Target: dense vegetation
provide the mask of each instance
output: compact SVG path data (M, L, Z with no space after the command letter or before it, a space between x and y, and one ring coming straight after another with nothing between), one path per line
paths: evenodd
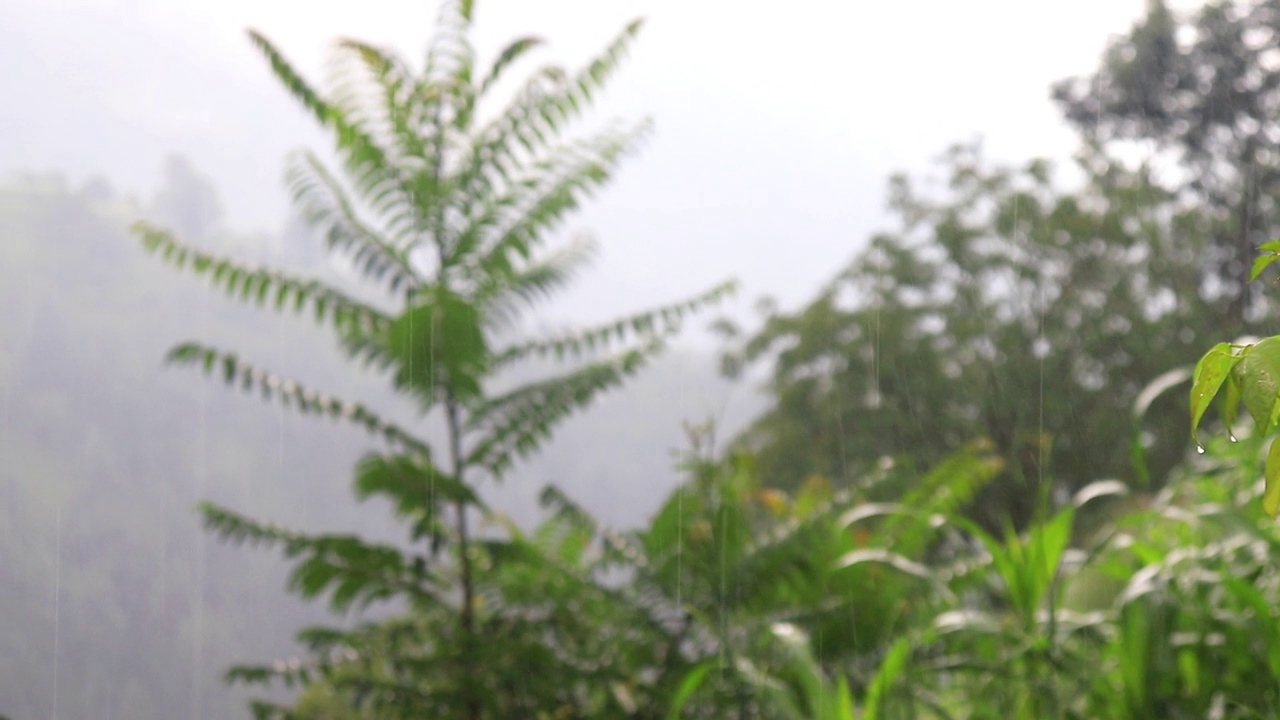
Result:
M548 337L528 334L520 316L573 277L590 248L546 249L573 210L608 180L644 125L557 143L603 87L641 26L634 22L581 72L536 71L505 107L487 108L488 91L539 41L521 37L483 65L468 46L471 2L445 3L422 71L386 50L351 40L340 44L341 81L327 94L308 85L264 36L251 35L278 78L335 140L341 173L300 152L290 163L291 190L312 234L367 286L347 287L318 253L245 256L219 236L214 198L180 162L136 233L148 250L249 306L208 315L168 357L271 401L271 411L213 435L192 427L173 454L128 441L127 432L162 435L196 403L230 414L247 401L193 393L170 374L135 429L111 421L135 396L127 385L68 441L69 399L113 391L39 359L90 353L133 384L168 326L148 327L128 353L104 347L123 330L49 331L104 296L142 315L155 292L188 293L171 278L115 273L40 304L16 285L0 285L12 312L0 348L0 386L15 392L30 421L4 433L7 471L57 483L4 483L7 505L0 541L26 549L0 568L2 584L24 589L19 616L48 622L44 568L70 566L105 539L148 548L138 532L182 533L184 504L199 496L204 523L222 539L281 550L296 594L325 602L339 621L302 630L293 655L273 628L175 669L179 652L240 637L227 595L257 587L258 621L279 597L259 597L281 567L235 546L81 567L58 602L96 604L98 633L68 628L53 657L0 667L31 689L52 666L76 681L85 715L165 717L183 702L86 664L123 640L156 666L141 676L179 695L177 675L216 671L208 663L272 661L231 667L229 682L269 687L251 706L259 717L363 720L377 718L1280 718L1280 575L1277 571L1280 450L1275 449L1280 361L1272 334L1276 307L1263 288L1276 252L1274 108L1280 107L1280 2L1214 2L1183 17L1156 0L1131 34L1113 43L1095 76L1061 82L1052 93L1083 140L1071 185L1045 160L994 167L975 145L957 146L942 159L942 192L902 176L889 185L899 228L878 235L803 308L789 313L767 304L755 331L721 321L726 375L766 365L769 406L745 431L718 444L716 424L687 424L680 482L643 524L615 527L584 507L577 488L545 486L538 522L516 522L493 502L566 420L642 372L692 313L719 301L730 285L599 328ZM31 184L5 193L0 215L24 265L50 273L75 261L44 250L44 238L117 235L124 204L99 187L74 192ZM333 494L324 513L288 511L316 477L389 507L398 523L377 533L328 530L357 516ZM338 348L308 380L341 390L341 400L259 367L287 357L258 336L264 330ZM269 467L258 449L281 438L275 407L341 422L289 424L345 450ZM80 521L89 505L118 503L120 516L155 486L163 528ZM143 260L117 237L93 252L134 269ZM14 623L0 640L0 663L29 636ZM149 625L130 624L127 606L158 604ZM209 442L243 443L243 458L210 452ZM1131 164L1134 140L1154 141L1157 153ZM39 698L15 696L21 711L49 713ZM375 441L339 440L352 426L373 432ZM219 563L243 577L208 584ZM299 625L321 620L280 603ZM157 591L146 569L160 563L165 584ZM55 557L39 542L52 519ZM81 456L45 451L75 441ZM190 584L211 596L191 604ZM1236 422L1241 401L1255 423Z

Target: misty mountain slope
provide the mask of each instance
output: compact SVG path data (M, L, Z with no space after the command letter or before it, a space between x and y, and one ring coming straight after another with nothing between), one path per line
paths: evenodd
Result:
M410 407L386 393L384 380L344 364L327 333L303 318L284 317L241 306L147 255L125 228L141 215L184 225L197 241L246 260L269 262L302 273L334 274L296 225L278 239L237 238L225 232L209 204L217 199L180 165L169 168L170 185L147 206L118 196L101 180L73 189L55 177L26 177L0 186L0 436L0 613L0 712L15 718L51 716L56 705L58 717L174 717L198 704L205 717L241 717L245 705L219 681L228 663L290 653L295 629L325 617L320 608L304 606L283 592L287 566L272 554L220 545L199 527L191 505L203 497L270 520L314 530L351 530L397 542L385 505L355 506L348 491L354 463L377 444L357 428L299 416L181 368L164 368L162 358L175 343L194 339L222 347L324 391L368 403L403 421L413 421ZM719 410L727 427L739 427L748 416L750 393L717 380L711 358L673 352L634 385L567 423L562 436L500 488L485 488L494 504L528 525L537 514L536 495L552 481L612 523L639 524L677 480L669 452L683 443L680 419L700 420Z

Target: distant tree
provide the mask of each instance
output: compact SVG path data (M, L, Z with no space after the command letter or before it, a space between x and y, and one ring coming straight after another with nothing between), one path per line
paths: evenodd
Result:
M260 523L224 508L204 506L205 522L223 538L277 546L297 562L290 586L307 598L328 594L335 611L391 599L412 610L403 623L310 629L300 636L312 655L296 662L233 669L233 680L307 682L321 678L350 692L378 717L506 717L512 695L540 680L528 667L510 668L499 631L504 619L478 595L484 575L513 560L475 537L474 514L486 510L477 492L480 482L500 480L517 460L537 450L561 421L637 372L662 349L687 314L724 296L733 286L727 283L695 298L573 334L545 339L515 338L521 312L566 284L594 250L582 241L551 253L538 252L567 215L607 180L648 127L615 125L604 132L561 144L556 142L608 81L642 23L636 21L579 73L548 65L531 76L508 105L482 124L481 105L515 62L541 43L534 37L519 38L481 68L468 41L472 2L445 2L421 73L396 54L357 40L342 40L337 50L338 81L326 96L311 87L264 36L249 34L278 77L335 139L345 173L341 179L309 152L291 158L288 175L295 202L310 222L385 300L375 305L315 280L243 265L184 244L166 230L144 224L138 228L145 246L178 266L208 277L227 293L268 308L308 310L332 328L351 359L385 372L393 387L446 429L444 447L433 447L415 430L392 422L364 405L339 400L252 365L234 354L195 342L180 345L169 354L173 363L190 364L299 410L354 422L387 441L391 450L368 455L356 469L356 494L389 498L420 550L414 552L348 535L310 535ZM505 372L525 361L550 358L574 363L563 375L501 390ZM263 702L255 705L259 717L291 717L290 708Z
M898 231L879 235L807 305L795 312L769 311L759 332L732 341L724 369L733 374L747 364L771 358L773 371L766 387L775 402L738 440L758 451L764 482L794 488L813 474L845 481L885 458L920 473L969 440L986 437L1005 461L1004 475L981 496L975 512L995 526L1011 515L1019 525L1030 518L1047 480L1073 490L1101 477L1160 478L1187 450L1184 409L1164 397L1147 413L1148 436L1136 437L1130 409L1143 387L1166 370L1193 362L1206 338L1220 335L1214 315L1183 288L1196 286L1210 222L1197 212L1179 208L1146 169L1130 172L1088 151L1078 161L1087 183L1077 192L1055 189L1048 161L1034 161L1021 168L991 166L974 145L955 147L944 160L941 196L929 198L904 177L893 179L891 206L901 222Z
M1162 0L1149 0L1146 16L1126 35L1111 44L1094 75L1062 81L1052 91L1067 120L1089 140L1108 148L1122 142L1148 141L1178 161L1180 173L1165 180L1214 221L1213 242L1203 256L1204 269L1199 287L1205 299L1213 302L1225 326L1237 328L1257 323L1262 316L1262 299L1247 281L1256 246L1280 233L1276 199L1280 192L1280 127L1274 122L1280 110L1280 0L1216 0L1191 13L1176 13Z
M188 158L178 155L171 155L164 160L161 188L150 203L149 213L156 221L170 228L180 236L196 242L205 242L221 230L224 219L224 210L220 199L211 181L197 170Z

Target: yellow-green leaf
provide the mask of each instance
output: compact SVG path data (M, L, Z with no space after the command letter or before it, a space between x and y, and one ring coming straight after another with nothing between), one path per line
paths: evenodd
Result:
M1273 439L1271 443L1265 465L1265 489L1263 499L1263 509L1270 517L1275 518L1280 510L1280 442Z
M1191 425L1191 435L1195 440L1197 427L1205 412L1218 392L1222 384L1241 360L1234 352L1232 346L1227 343L1219 343L1207 352L1197 364L1193 373L1193 385L1190 395Z
M1280 259L1280 255L1268 253L1260 256L1254 261L1249 278L1250 282L1254 281L1267 267L1278 259Z

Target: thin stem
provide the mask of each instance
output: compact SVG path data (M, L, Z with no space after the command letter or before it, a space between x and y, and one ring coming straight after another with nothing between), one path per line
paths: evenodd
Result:
M460 499L455 502L455 520L458 537L462 592L461 625L467 637L467 684L471 685L475 679L475 668L471 656L475 646L474 585L473 571L469 548L469 534L465 502ZM463 482L463 467L461 447L461 433L457 402L451 397L447 397L445 405L453 473L459 483ZM479 720L481 715L479 698L474 691L467 691L466 696L466 715L471 720Z

